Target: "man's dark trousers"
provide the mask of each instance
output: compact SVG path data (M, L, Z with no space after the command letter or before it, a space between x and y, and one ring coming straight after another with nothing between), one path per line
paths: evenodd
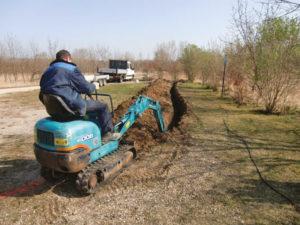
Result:
M111 114L109 111L107 104L98 101L90 100L86 100L86 112L87 114L92 113L96 113L98 118L99 118L99 122L101 127L101 131L102 135L108 132L113 132L113 127Z

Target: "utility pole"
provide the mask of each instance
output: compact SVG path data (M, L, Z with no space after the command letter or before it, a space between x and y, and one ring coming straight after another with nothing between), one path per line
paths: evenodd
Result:
M224 57L224 68L223 73L222 84L221 97L223 97L225 90L225 86L224 88L225 84L225 76L226 72L227 58L227 54L225 54Z

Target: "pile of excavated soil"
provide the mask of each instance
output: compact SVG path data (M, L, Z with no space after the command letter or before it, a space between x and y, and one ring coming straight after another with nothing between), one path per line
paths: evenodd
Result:
M120 104L115 111L114 121L116 122L121 117L126 113L128 109L135 101L139 95L143 95L151 98L159 102L161 106L164 120L166 128L174 123L174 117L177 113L173 106L178 106L173 102L177 100L171 94L171 90L173 86L172 82L165 80L159 79L152 82L146 87L141 90L137 95L126 101ZM148 150L152 146L165 142L167 139L168 133L163 133L159 132L159 129L152 110L146 110L142 115L126 133L123 140L130 142L134 142L135 146L138 151L144 150Z

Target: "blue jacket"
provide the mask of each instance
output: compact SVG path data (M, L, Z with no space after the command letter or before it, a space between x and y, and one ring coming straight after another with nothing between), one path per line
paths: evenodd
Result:
M85 115L86 111L86 103L84 99L82 99L81 94L90 94L95 91L95 85L88 82L81 73L75 64L71 63L61 60L54 60L50 65L46 71L43 74L40 81L41 93L44 94L52 94L60 96L71 109L81 115Z

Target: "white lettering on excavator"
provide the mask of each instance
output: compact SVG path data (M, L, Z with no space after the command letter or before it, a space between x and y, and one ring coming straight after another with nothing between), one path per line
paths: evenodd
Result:
M77 142L82 142L90 139L93 138L93 134L87 134L87 135L80 137L82 138L77 139Z

